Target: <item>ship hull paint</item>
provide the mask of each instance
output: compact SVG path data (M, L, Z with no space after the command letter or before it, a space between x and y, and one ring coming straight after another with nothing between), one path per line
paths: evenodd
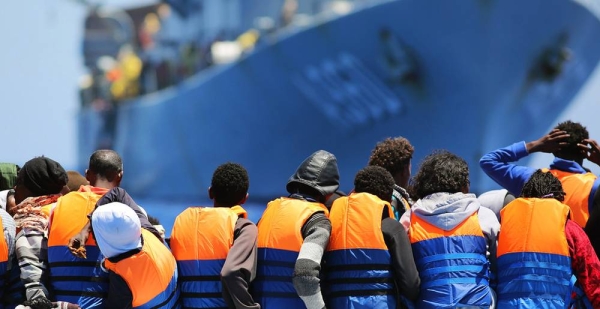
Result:
M518 140L528 140L539 137L572 100L598 63L600 56L600 21L585 8L575 2L566 0L445 1L423 0L400 0L383 2L302 30L290 31L273 44L267 37L255 52L235 64L209 69L179 85L120 106L117 121L115 148L123 157L125 168L124 186L136 197L205 199L213 170L226 161L238 162L247 167L251 180L250 194L255 198L265 200L284 194L287 179L303 159L315 150L326 149L338 157L343 190L350 190L355 173L367 163L370 152L376 142L386 137L402 135L408 138L416 149L413 159L413 173L423 157L435 149L447 149L465 158L471 168L471 187L474 192L490 189L493 185L478 168L478 160L484 153ZM394 81L394 71L384 64L384 53L390 47L381 41L382 28L389 28L394 35L394 46L403 46L414 61L418 77L404 82ZM555 80L541 82L532 68L546 49L564 42L573 56ZM81 111L80 124L88 130L80 133L80 164L85 166L93 147L94 135L100 125L99 117L91 111Z

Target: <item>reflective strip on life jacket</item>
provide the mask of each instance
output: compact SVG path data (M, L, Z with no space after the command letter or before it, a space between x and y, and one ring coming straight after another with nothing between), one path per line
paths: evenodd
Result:
M101 269L102 256L95 242L94 237L89 237L86 243L86 259L82 259L72 255L68 247L69 240L83 229L89 221L87 215L93 211L97 202L102 196L88 190L82 191L71 192L59 198L53 211L52 218L52 223L49 228L48 241L48 248L49 278L56 300L78 304L83 308L103 308L103 302L108 292L108 274Z
M528 306L532 308L565 308L570 301L571 293L571 287L570 280L572 275L570 254L565 232L566 221L569 213L569 207L554 199L518 198L509 204L501 210L502 231L499 236L497 253L498 257L498 307Z
M303 308L304 304L297 294L292 282L294 268L303 240L301 229L309 218L317 212L321 212L328 216L328 210L323 204L290 198L279 198L269 203L258 224L258 255L257 276L253 284L253 296L263 309L280 308L288 309Z
M236 206L232 208L192 207L188 208L176 218L171 235L171 247L173 254L177 261L179 274L179 284L184 307L197 308L223 308L227 307L222 295L222 287L220 275L221 271L234 240L234 233L235 225L239 217L246 217L247 213L242 207Z
M411 214L411 222L409 234L418 271L421 278L421 292L416 303L417 308L450 308L470 306L479 307L489 307L492 301L489 283L489 266L486 256L486 241L480 226L477 212L474 213L453 229L448 231L444 230L429 223L414 213Z
M143 309L175 308L179 297L179 290L177 287L177 271L176 262L171 253L164 244L159 241L153 234L142 228L143 247L140 252L135 254L116 263L112 263L107 259L104 260L105 267L123 278L129 287L133 296L132 307Z

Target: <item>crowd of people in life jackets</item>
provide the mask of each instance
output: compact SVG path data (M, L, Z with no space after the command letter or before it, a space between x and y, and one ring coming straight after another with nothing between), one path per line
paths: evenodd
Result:
M59 163L47 157L35 157L20 168L14 164L1 164L0 218L3 234L0 238L0 308L260 308L267 309L458 308L600 308L600 206L599 179L583 166L584 159L600 165L600 147L581 124L568 121L558 124L550 133L530 143L520 142L489 152L480 159L480 168L503 188L477 196L469 192L469 167L461 157L446 151L434 151L422 161L416 174L411 176L412 145L404 137L388 138L374 145L368 164L355 175L353 189L348 195L340 191L336 155L323 150L316 151L302 162L286 183L287 195L270 201L257 224L250 221L243 206L248 196L249 176L241 164L226 162L214 171L208 193L214 205L188 208L177 216L168 240L150 223L147 213L119 186L124 173L121 157L113 150L98 150L91 155L85 176L64 170ZM548 168L536 169L515 164L518 160L536 152L553 153L555 158Z

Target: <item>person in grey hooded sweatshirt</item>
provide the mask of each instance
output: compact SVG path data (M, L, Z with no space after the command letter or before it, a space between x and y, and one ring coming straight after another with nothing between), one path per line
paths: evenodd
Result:
M339 175L336 157L327 151L319 150L304 160L290 178L286 186L289 196L279 198L269 202L258 224L258 252L257 275L253 285L253 298L260 304L262 309L323 309L325 305L320 286L321 262L324 252L328 245L331 232L331 223L328 218L328 210L324 204L327 200L339 187Z
M410 210L403 215L401 222L408 231L415 260L421 280L421 292L416 303L416 308L454 308L458 307L481 308L493 308L495 296L490 284L495 265L497 238L500 227L497 217L492 210L482 207L474 194L469 193L469 171L466 162L461 158L447 151L436 151L425 158L413 180L411 195L418 199Z
M505 189L497 189L493 190L487 191L479 195L477 198L481 205L482 206L487 208L493 211L500 222L500 212L506 205L515 200L515 196L510 193Z

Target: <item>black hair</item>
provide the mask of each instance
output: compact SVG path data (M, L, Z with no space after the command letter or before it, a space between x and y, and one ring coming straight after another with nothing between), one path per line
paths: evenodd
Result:
M564 131L569 134L569 137L565 139L566 145L563 146L558 150L553 153L555 156L563 159L576 161L581 162L587 157L585 153L579 148L578 144L582 143L584 139L589 139L589 134L588 130L584 126L579 123L573 122L571 120L559 123L555 128Z
M380 166L387 170L393 176L402 171L405 166L409 164L415 149L405 137L397 137L395 138L388 138L378 143L372 151L368 165Z
M445 150L437 150L430 154L423 160L417 173L413 178L410 189L411 195L418 199L434 193L441 192L454 193L461 192L470 185L469 178L469 171L468 166L464 159Z
M563 202L566 194L563 189L562 184L559 179L552 174L539 169L535 171L523 187L520 197L527 198L553 198L561 202Z
M109 181L113 181L117 176L123 169L123 165L121 157L115 151L111 150L96 150L91 156L89 162L88 170L96 175Z
M391 174L385 169L379 166L367 166L359 171L356 175L354 181L355 192L358 193L364 192L372 194L384 201L391 202L394 185L394 180Z
M246 197L249 187L249 178L246 169L240 164L228 162L217 167L213 174L211 184L211 190L215 202L223 206L231 207L237 205Z
M150 224L155 225L160 225L159 219L155 217L148 215L147 214L148 222L149 220Z

